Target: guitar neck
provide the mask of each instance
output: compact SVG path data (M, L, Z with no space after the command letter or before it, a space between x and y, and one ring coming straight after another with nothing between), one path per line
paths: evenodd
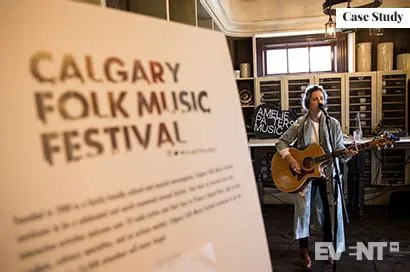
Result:
M314 158L315 162L318 163L326 161L330 161L333 157L338 157L343 155L345 151L343 150L339 150L332 153L328 153ZM372 146L373 145L369 142L365 142L367 143L360 144L350 148L348 149L354 149L358 151L359 152L363 150L370 149Z

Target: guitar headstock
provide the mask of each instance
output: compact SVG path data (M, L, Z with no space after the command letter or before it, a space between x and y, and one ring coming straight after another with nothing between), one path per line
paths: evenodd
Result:
M400 141L400 138L396 135L392 134L388 132L384 132L382 135L377 138L372 139L369 143L371 147L379 149L384 148L384 149L391 148L393 147L395 142Z

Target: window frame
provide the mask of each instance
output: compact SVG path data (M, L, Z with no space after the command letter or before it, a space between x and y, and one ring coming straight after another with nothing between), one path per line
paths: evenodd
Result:
M256 38L256 44L257 70L258 77L283 75L285 74L267 74L267 62L266 51L272 49L284 49L308 47L309 55L309 72L289 73L289 58L287 53L286 59L288 60L287 67L287 71L286 75L308 74L321 73L345 72L347 69L347 54L342 52L346 50L346 39L343 33L338 33L338 38L336 42L332 43L324 41L324 34L316 34L295 36L266 38ZM318 71L311 72L310 53L310 48L319 46L331 46L331 70L327 71ZM340 58L346 58L346 60Z
M267 52L270 50L279 50L284 49L286 50L287 70L287 74L313 73L317 73L319 72L323 73L330 72L334 72L335 70L334 59L335 51L334 53L335 48L331 45L327 43L323 43L325 44L303 45L290 45L288 44L280 46L264 46L262 51L263 57L263 74L267 76L271 76L280 75L283 73L268 74L267 63ZM321 47L323 46L329 46L331 51L331 70L321 71L312 71L311 68L311 48L314 47ZM304 72L300 72L290 73L289 70L289 55L288 50L290 49L294 49L297 48L307 48L308 50L308 65L309 71Z

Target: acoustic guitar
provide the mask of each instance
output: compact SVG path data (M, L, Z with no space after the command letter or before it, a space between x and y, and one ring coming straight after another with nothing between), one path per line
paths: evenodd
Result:
M344 150L340 150L335 152L326 154L321 146L315 143L313 143L303 150L299 150L294 148L289 148L290 153L298 162L302 166L301 174L298 174L291 169L287 160L282 158L278 151L276 152L272 159L271 166L271 171L273 180L277 188L281 191L287 193L296 193L303 189L311 179L316 178L324 177L324 172L323 174L324 167L334 156L337 157L344 155ZM358 144L348 148L359 152L363 150L374 148L383 148L392 147L394 142L399 140L397 136L386 134L378 138L376 138L368 142L362 144Z

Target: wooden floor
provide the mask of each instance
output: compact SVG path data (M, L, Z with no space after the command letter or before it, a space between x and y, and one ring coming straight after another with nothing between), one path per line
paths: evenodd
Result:
M347 271L351 272L372 271L410 271L410 219L406 218L400 214L392 214L387 207L381 206L366 206L364 210L364 215L362 220L355 220L351 219L349 224L346 225L346 247L347 251L342 254L340 261L336 262L336 271ZM271 258L273 271L303 271L299 258L299 250L298 245L292 237L293 223L293 205L265 205L262 209ZM356 256L351 255L355 251L348 246L356 246L357 242L363 242L365 245L368 242L399 242L399 252L389 252L388 248L383 248L383 260L368 261L365 256L363 260L356 260ZM328 265L326 261L314 261L314 241L322 241L322 234L318 233L310 237L309 244L309 250L313 263L311 271L332 271L333 267ZM376 256L376 250L373 255Z

